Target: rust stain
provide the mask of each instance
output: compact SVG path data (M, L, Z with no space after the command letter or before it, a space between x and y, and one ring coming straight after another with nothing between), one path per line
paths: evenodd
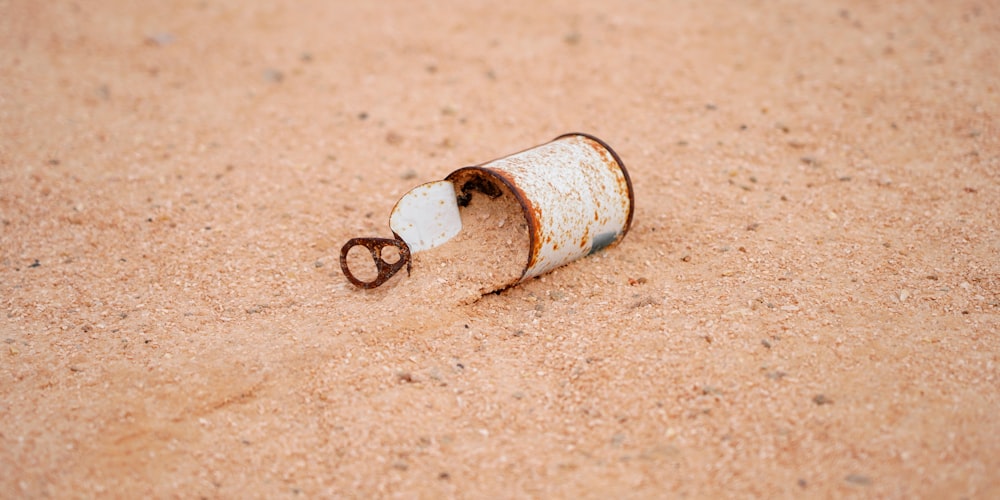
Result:
M535 265L541 252L542 242L541 238L542 229L541 222L543 215L540 207L535 206L527 197L522 190L513 184L511 189L515 190L515 195L522 204L529 228L530 252L528 257L528 261L521 276Z
M589 140L592 144L595 143L601 147L596 148L605 160L609 154L619 168L624 181L619 184L619 189L624 192L627 192L628 206L628 215L622 233L622 238L630 229L634 214L635 202L633 186L629 175L625 165L617 153L604 141L592 135L584 133L569 133L557 137L556 140L566 137L575 136L581 136ZM612 162L607 160L606 164L610 166Z
M342 270L346 278L353 284L364 289L369 289L377 287L385 283L405 265L409 274L411 267L411 254L408 246L398 235L395 239L370 237L354 238L348 241L341 249L340 262ZM369 250L377 268L377 276L372 282L366 282L356 278L350 270L347 261L348 252L355 246L362 246ZM398 261L391 263L382 258L382 249L391 245L398 249L400 256Z

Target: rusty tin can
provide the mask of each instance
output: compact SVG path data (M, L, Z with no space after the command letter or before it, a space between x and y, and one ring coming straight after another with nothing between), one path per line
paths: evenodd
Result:
M572 133L560 136L550 142L479 165L461 168L448 175L445 180L422 184L404 195L392 210L389 223L395 238L354 238L341 249L341 264L346 277L354 284L366 288L378 287L404 266L409 269L411 254L444 244L463 229L459 210L475 191L496 198L499 184L516 198L527 226L529 244L520 276L504 277L509 285L540 275L620 241L630 228L634 211L634 193L630 178L621 159L605 142L589 134ZM378 276L373 282L357 280L347 267L346 253L355 246L364 246L369 249L378 269ZM391 263L382 258L381 250L388 246L396 247L401 258Z

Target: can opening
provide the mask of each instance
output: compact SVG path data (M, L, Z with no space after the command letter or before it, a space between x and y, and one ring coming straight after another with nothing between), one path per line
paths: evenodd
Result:
M415 274L431 273L436 281L453 289L461 302L470 302L478 299L481 295L502 289L518 282L522 275L529 252L528 228L521 205L507 186L488 177L474 177L463 181L454 181L462 226L461 230L454 238L439 246L413 255Z

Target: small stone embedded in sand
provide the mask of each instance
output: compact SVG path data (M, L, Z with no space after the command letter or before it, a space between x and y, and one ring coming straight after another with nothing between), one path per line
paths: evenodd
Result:
M823 394L818 394L812 400L815 404L819 406L831 404L833 403L833 400L829 398Z
M858 485L863 486L870 486L872 483L872 479L868 476L860 474L850 474L845 477L845 481Z

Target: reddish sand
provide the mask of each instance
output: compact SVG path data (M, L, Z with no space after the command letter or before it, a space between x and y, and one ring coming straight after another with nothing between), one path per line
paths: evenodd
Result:
M999 498L1000 489L1000 6L994 1L890 1L484 2L173 1L169 2L0 0L0 453L0 496L19 497L523 497L860 497ZM593 133L614 147L630 170L637 201L634 227L619 245L498 294L464 305L448 299L451 289L406 287L404 272L390 285L366 293L348 284L338 266L339 247L352 236L389 236L387 217L394 202L415 184L542 143L571 130Z

